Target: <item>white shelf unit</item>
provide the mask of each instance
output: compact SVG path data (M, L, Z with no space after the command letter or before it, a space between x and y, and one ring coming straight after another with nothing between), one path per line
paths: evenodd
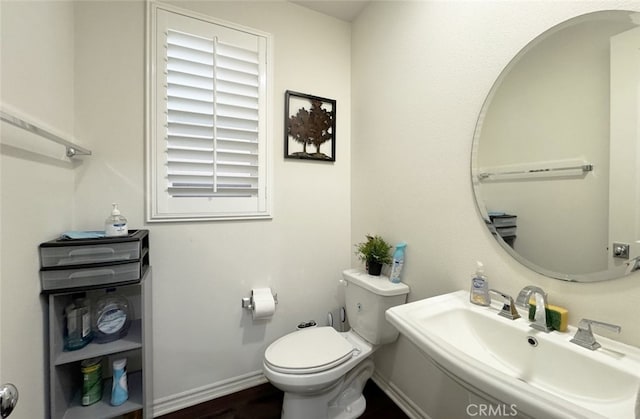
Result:
M151 300L152 276L150 266L138 283L115 286L111 285L86 289L78 288L48 295L49 376L50 419L87 419L116 418L128 413L142 409L144 418L152 418L152 405ZM132 323L126 336L115 341L101 344L92 342L80 350L65 351L63 338L65 325L64 308L72 301L75 294L85 293L93 305L107 290L113 288L118 293L126 297L133 309ZM89 406L81 406L82 376L80 365L83 360L102 356L103 395L102 400ZM111 363L113 359L127 357L127 367L129 398L124 404L117 406L110 406L111 380Z

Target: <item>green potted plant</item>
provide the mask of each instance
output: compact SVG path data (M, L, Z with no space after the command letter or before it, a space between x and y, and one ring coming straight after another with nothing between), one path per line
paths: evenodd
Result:
M356 244L356 252L355 252L359 259L365 263L367 271L370 275L379 276L383 265L392 263L392 258L390 252L392 246L387 243L380 235L366 235L366 241L361 243Z

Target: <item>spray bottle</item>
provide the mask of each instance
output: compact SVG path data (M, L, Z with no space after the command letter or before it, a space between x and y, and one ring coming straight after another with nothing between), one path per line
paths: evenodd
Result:
M396 245L396 249L394 253L390 276L390 281L394 283L399 283L401 279L400 278L401 272L404 264L405 250L407 244L404 241Z

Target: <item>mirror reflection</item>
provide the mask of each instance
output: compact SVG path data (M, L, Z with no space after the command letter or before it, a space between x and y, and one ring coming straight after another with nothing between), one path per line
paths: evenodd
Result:
M525 265L544 275L571 281L595 281L618 278L640 268L640 245L638 234L640 226L640 119L640 14L626 11L605 11L587 14L567 21L545 32L529 44L509 63L494 85L482 109L475 132L472 157L472 180L479 210L492 233L508 253Z

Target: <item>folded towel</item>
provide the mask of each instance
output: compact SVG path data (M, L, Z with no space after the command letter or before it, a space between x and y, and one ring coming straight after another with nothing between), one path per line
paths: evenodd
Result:
M64 240L73 239L90 239L101 238L105 237L105 231L67 231L62 234L60 238Z
M635 408L635 417L636 419L640 419L640 389L639 387L638 393L636 397Z

